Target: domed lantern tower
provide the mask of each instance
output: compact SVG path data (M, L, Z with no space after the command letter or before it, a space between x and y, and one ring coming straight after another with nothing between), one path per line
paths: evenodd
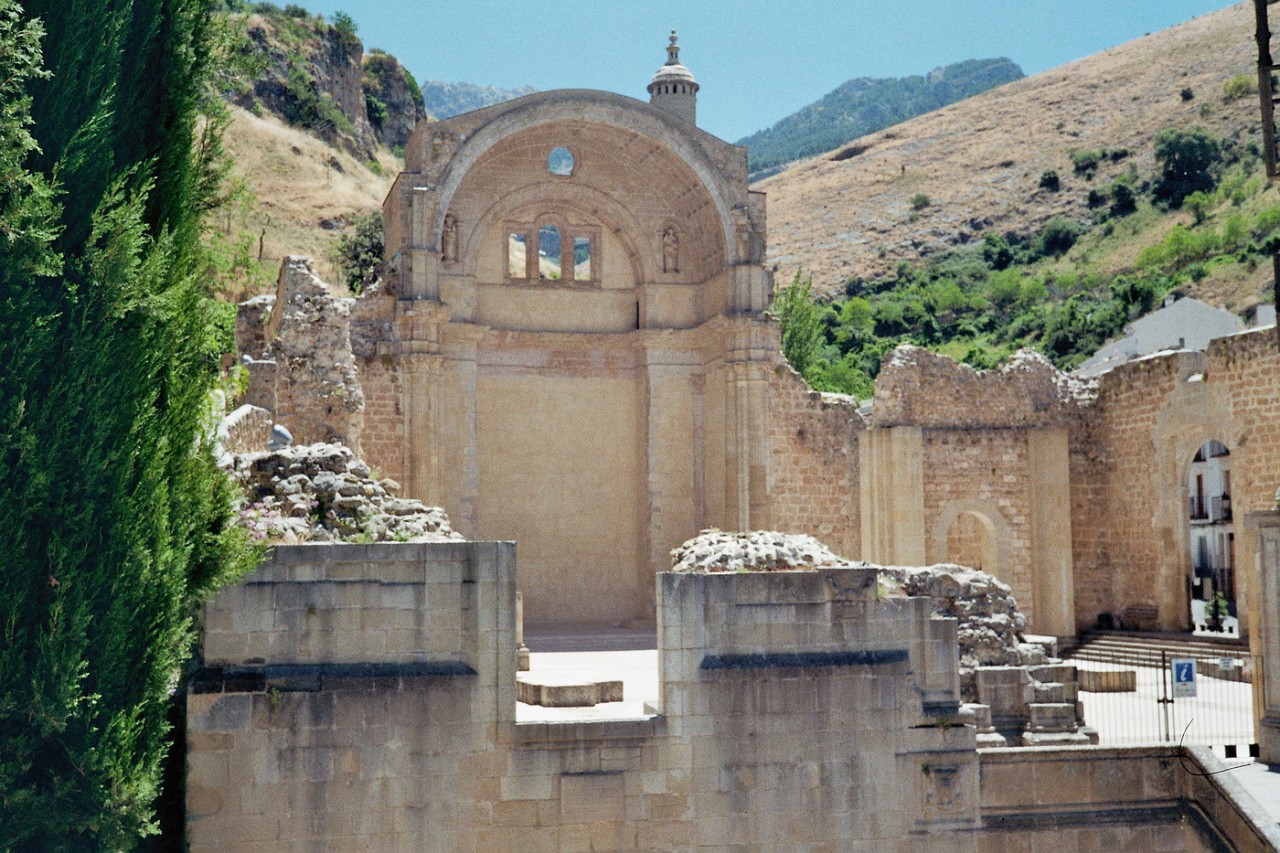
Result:
M678 33L672 29L667 50L668 58L666 63L656 72L647 88L651 96L650 103L696 126L696 97L699 87L691 71L679 61Z

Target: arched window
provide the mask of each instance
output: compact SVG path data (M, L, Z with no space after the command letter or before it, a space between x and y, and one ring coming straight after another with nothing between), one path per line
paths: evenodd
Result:
M543 225L538 232L538 271L539 277L551 280L560 280L562 276L562 254L561 231L556 225Z
M555 215L544 215L529 223L508 222L504 230L507 235L505 265L507 278L513 282L527 284L548 283L588 285L599 281L601 273L598 249L600 237L599 226L570 224Z

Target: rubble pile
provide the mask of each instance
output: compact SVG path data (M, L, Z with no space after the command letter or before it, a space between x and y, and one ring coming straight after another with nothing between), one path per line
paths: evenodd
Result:
M811 569L821 566L866 565L851 562L834 554L822 543L811 536L770 531L727 532L710 528L672 550L672 570L678 572L700 572L781 571Z
M246 493L247 504L241 508L241 520L256 538L290 542L313 541L366 541L435 542L461 540L462 536L452 530L446 513L441 508L427 506L420 501L396 496L400 485L389 479L377 479L368 465L343 445L320 443L255 452L234 456L234 472Z
M907 595L931 597L938 615L958 619L958 640L962 670L982 666L1018 666L1043 664L1046 659L1043 646L1023 642L1022 633L1026 627L1026 620L1011 592L1011 588L988 573L954 564L940 564L924 568L890 567L882 568L882 574L892 577Z

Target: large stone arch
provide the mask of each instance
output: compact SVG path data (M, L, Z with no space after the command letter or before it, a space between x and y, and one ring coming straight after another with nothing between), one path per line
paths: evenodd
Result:
M713 202L722 232L728 265L750 261L750 257L740 257L735 209L745 210L746 199L730 188L721 167L692 137L706 134L647 104L616 94L587 90L560 90L526 96L491 109L489 119L472 131L456 150L443 170L438 181L438 210L448 210L454 194L475 163L490 149L511 135L536 126L558 122L593 122L620 127L651 138L663 140L667 148L687 166L704 186ZM443 230L443 217L419 219L420 227L430 227L430 232L414 234L416 244L439 249Z
M1154 569L1154 599L1160 610L1159 619L1163 629L1190 629L1187 581L1191 568L1190 535L1186 517L1189 497L1187 483L1192 460L1200 447L1210 440L1220 441L1234 452L1239 443L1230 397L1224 387L1203 381L1197 367L1202 369L1203 355L1198 353L1184 370L1174 391L1167 396L1156 416L1153 432L1151 482L1140 487L1149 488L1154 497L1151 522L1156 533L1157 549ZM1245 625L1246 573L1240 573L1238 596L1241 627ZM1251 542L1245 540L1246 531L1241 531L1236 540L1237 553L1250 554Z

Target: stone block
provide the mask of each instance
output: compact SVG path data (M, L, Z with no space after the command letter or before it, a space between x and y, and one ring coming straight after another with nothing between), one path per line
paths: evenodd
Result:
M1029 703L1028 707L1029 711L1028 731L1041 732L1074 732L1077 725L1076 708L1074 703Z
M1081 669L1078 671L1079 683L1079 690L1090 692L1136 692L1136 670L1103 670Z

